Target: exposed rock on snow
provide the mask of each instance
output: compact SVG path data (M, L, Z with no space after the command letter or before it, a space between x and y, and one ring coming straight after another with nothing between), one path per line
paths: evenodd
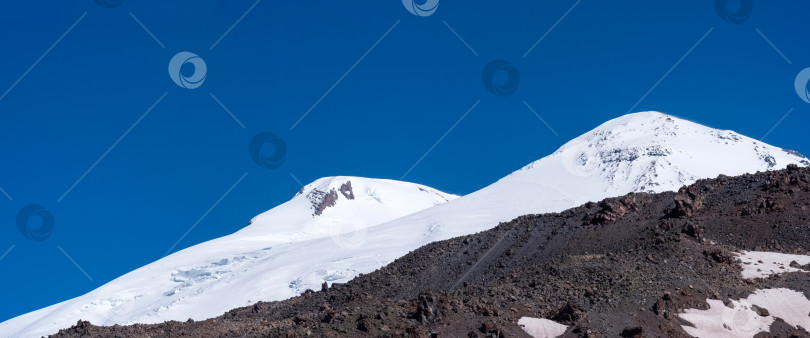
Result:
M736 256L740 259L743 268L742 275L746 279L763 278L776 274L803 271L810 273L810 271L797 267L791 262L795 262L799 265L805 265L810 264L810 256L786 254L773 252L750 251L746 251Z
M294 297L299 290L318 289L324 281L344 282L362 273L368 273L428 243L483 231L522 215L560 211L589 202L634 192L673 191L698 179L783 168L788 164L807 165L807 158L729 131L718 130L656 112L645 112L626 115L609 121L589 132L568 142L553 154L528 165L489 186L461 198L419 185L395 181L342 177L323 178L303 187L292 200L255 217L248 226L233 234L188 248L122 276L115 282L142 296L135 301L130 316L121 322L155 323L168 320L205 319L258 300L269 301ZM111 298L110 289L103 286L85 295L0 323L0 336L34 336L51 333L75 323L80 318L95 323L104 321L110 309L92 302L98 297ZM627 205L608 205L602 222L621 221L633 208ZM192 276L176 276L177 271L196 271ZM217 266L223 259L227 259L227 264ZM301 280L290 289L290 283Z
M347 283L332 284L326 292L306 292L299 297L277 302L262 302L228 310L218 317L202 321L116 327L102 327L81 323L60 331L57 337L136 335L217 335L312 336L407 335L464 337L469 336L527 336L518 323L518 317L546 318L570 327L563 336L606 337L680 337L686 335L680 315L686 309L710 309L705 299L732 300L746 299L752 311L761 317L774 316L768 334L777 337L810 337L810 333L788 323L776 311L789 308L785 304L767 303L775 295L765 294L763 303L750 296L758 290L787 289L810 295L810 274L799 271L751 281L744 279L733 253L751 250L806 253L810 232L806 221L810 216L810 168L796 168L703 180L688 187L703 199L703 206L690 217L667 218L676 200L677 193L631 194L645 197L645 206L612 222L599 225L582 225L601 211L600 203L589 203L557 213L522 216L486 231L427 244L370 273L360 275ZM786 209L768 214L738 214L739 209L757 205L763 193ZM699 240L681 232L686 222L701 226L703 237ZM731 313L740 329L746 328L743 314ZM359 250L345 250L349 253L364 252L377 241L370 241ZM804 317L804 305L795 312L799 317L794 324ZM787 184L774 186L774 177ZM330 243L318 240L319 248Z
M704 310L688 309L678 316L694 325L692 326L684 325L683 329L689 334L696 337L752 337L761 332L768 332L775 319L779 318L791 326L806 328L810 327L810 301L802 293L787 289L776 289L758 290L747 298L736 301L732 300L730 306L726 306L721 300L707 299L710 309Z
M328 177L316 181L302 188L291 201L253 218L248 226L234 234L185 249L130 273L85 295L0 323L0 337L15 336L40 336L55 333L59 327L73 325L80 319L103 325L135 323L155 323L170 320L204 319L219 315L231 308L248 305L260 300L268 301L288 298L310 289L322 289L322 283L345 282L362 272L368 272L396 258L372 254L355 256L350 259L330 259L322 249L332 247L353 251L366 242L366 228L453 200L458 197L426 186L404 182L354 177ZM296 243L321 239L327 243L310 248L296 248ZM306 271L296 271L303 266Z

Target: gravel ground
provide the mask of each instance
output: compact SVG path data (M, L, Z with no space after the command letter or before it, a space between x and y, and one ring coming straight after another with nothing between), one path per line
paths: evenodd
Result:
M191 336L276 336L299 337L313 336L450 337L528 337L516 323L523 316L551 319L570 326L564 337L623 337L687 336L680 326L690 324L676 316L686 308L707 309L706 298L724 300L744 298L756 289L782 287L802 292L810 299L810 273L795 272L754 280L741 279L741 268L731 252L754 250L807 254L810 249L810 169L793 167L778 171L702 180L679 191L656 194L636 193L588 204L559 213L523 216L484 232L429 244L372 273L360 276L346 284L337 284L281 302L264 302L232 310L212 320L141 325L100 327L82 321L57 333L53 337L104 336L170 337ZM768 332L758 336L810 337L807 331L777 321Z

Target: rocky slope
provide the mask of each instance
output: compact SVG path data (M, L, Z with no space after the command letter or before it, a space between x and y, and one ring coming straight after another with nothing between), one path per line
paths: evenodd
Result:
M687 309L709 309L709 300L716 299L730 305L761 289L786 288L810 297L810 266L791 262L794 271L757 279L742 278L743 267L734 253L757 250L807 255L810 248L810 169L792 165L783 170L701 180L676 192L638 193L593 202L558 213L522 216L483 232L428 244L369 274L362 275L345 284L324 285L320 291L306 290L301 296L278 302L262 302L233 310L210 320L143 325L100 327L83 321L54 335L58 337L97 336L344 336L415 336L524 337L528 335L517 323L523 317L548 319L568 326L563 336L599 337L688 336L682 327L694 325L681 317ZM754 332L749 336L810 336L805 328L795 327L777 317L765 332ZM738 332L745 323L735 317L721 323L729 332ZM754 307L759 315L766 317L769 309Z
M568 142L552 154L534 162L486 187L460 198L412 183L347 177L324 178L307 185L293 199L254 218L250 225L231 235L182 250L127 274L85 295L0 323L0 336L37 336L50 333L83 319L104 325L163 322L169 320L208 319L230 309L263 301L276 301L296 296L306 289L318 289L322 283L344 283L363 273L369 273L429 243L484 231L522 215L558 212L589 202L633 192L653 193L676 190L699 179L784 168L787 164L808 165L808 159L796 152L769 145L731 131L715 129L659 112L641 112L615 118ZM607 213L602 218L614 217Z

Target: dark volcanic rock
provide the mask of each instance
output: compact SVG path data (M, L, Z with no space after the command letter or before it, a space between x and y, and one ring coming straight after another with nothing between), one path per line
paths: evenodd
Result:
M760 316L765 317L769 316L770 314L768 310L760 307L756 305L752 305L752 309Z
M807 185L810 169L793 167L785 170L699 181L677 193L633 194L544 215L525 215L483 232L428 244L373 272L319 292L307 291L304 295L279 302L264 302L232 310L217 318L200 321L105 327L83 322L59 332L55 337L110 336L169 337L192 336L242 337L246 336L297 337L315 336L458 337L526 337L516 322L523 316L554 319L572 326L564 336L599 337L687 337L681 326L690 324L677 316L686 308L707 309L706 299L735 300L748 297L755 289L787 287L810 296L810 272L793 272L755 280L742 280L740 263L731 254L745 249L806 254L810 248L810 190ZM808 332L777 319L769 331L758 336L809 337Z
M616 198L609 198L597 203L600 209L590 221L590 224L601 225L616 222L627 214L636 211L644 205L644 201L640 194L630 194Z
M341 185L341 186L339 190L344 196L345 197L350 200L354 200L355 198L352 188L351 181L348 181Z
M624 329L620 335L621 337L630 338L639 338L643 337L643 327L639 326L635 326L637 327L628 327Z
M720 248L713 249L704 251L704 255L709 259L717 263L728 264L732 263L735 258L731 252L725 249Z
M434 302L434 298L433 294L429 291L420 294L417 305L416 311L412 317L416 319L421 323L426 325L433 322L437 317L437 311Z
M576 323L581 319L582 315L582 311L569 301L566 305L561 308L553 315L551 319L557 322L570 325Z
M801 265L797 262L795 261L791 261L789 265L790 267L803 270L810 271L810 264Z
M327 192L316 190L311 191L307 196L310 200L312 204L314 211L314 215L321 215L326 208L334 206L336 204L338 197L337 192L333 189Z
M703 237L703 228L699 225L692 222L687 221L684 225L682 229L682 233L683 233L700 241Z
M675 198L675 207L670 211L669 216L672 217L690 217L703 207L703 202L701 197L692 189L689 187L685 186L680 188Z

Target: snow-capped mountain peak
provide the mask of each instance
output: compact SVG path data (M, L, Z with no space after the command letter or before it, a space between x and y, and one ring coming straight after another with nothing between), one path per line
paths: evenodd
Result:
M551 155L525 167L520 171L548 171L553 167L562 170L563 177L570 175L583 182L589 182L587 189L594 189L594 182L606 192L658 192L672 190L701 178L715 177L719 174L736 175L754 171L762 171L784 168L787 164L794 163L807 166L810 162L798 152L775 147L728 130L715 129L659 112L641 112L623 116L606 122L594 129L568 142Z
M343 262L334 262L328 259L328 251L295 249L303 242L325 239L328 244L356 252L367 240L366 229L459 197L423 185L390 180L340 176L321 178L303 187L291 200L253 218L247 226L233 234L184 249L129 273L84 295L0 323L0 337L37 336L47 335L74 324L80 319L103 325L135 323L156 323L168 320L204 319L216 316L231 308L249 305L260 300L267 301L285 299L299 294L308 288L317 289L323 281L345 282L357 274L382 264L380 258L360 256ZM308 271L302 274L296 267L306 266Z
M383 201L383 192L378 190L379 185L374 184L384 180L371 180L364 178L340 176L336 177L325 177L301 188L295 197L303 196L310 201L314 216L320 216L329 208L335 207L339 203L350 203L355 200L363 200L374 201L379 204L384 204L389 201ZM400 190L395 194L390 194L393 199L406 199L417 197L414 195L422 195L425 199L420 198L418 200L431 201L434 206L458 197L454 195L444 193L429 187L412 184L402 185L395 181L386 181L389 186L385 188ZM396 200L392 203L401 202Z
M313 216L320 216L326 208L333 207L336 205L341 196L346 200L354 200L355 198L354 192L350 180L341 183L339 187L335 185L335 180L329 179L322 182L315 187L310 187L308 190L307 187L303 187L298 193L303 195L306 191L305 197L312 203L313 212L314 210ZM379 202L382 200L377 199L373 192L367 192L366 196L374 198Z
M282 241L294 241L326 235L337 236L343 233L355 231L386 222L420 210L444 203L459 197L422 185L391 180L344 176L323 177L302 187L290 201L254 217L247 227L240 230L237 234L272 237Z
M418 184L354 177L326 177L305 186L289 201L255 217L248 226L233 234L185 249L125 275L85 295L0 323L0 336L36 336L53 333L82 319L101 325L162 322L168 320L204 319L219 315L233 308L261 301L281 300L297 295L307 289L318 289L322 283L345 282L361 273L370 272L430 242L483 231L522 215L561 211L588 202L634 192L675 190L698 179L783 168L789 164L810 165L807 159L796 152L774 147L730 131L717 130L658 112L645 112L627 115L611 120L565 144L551 155L534 162L482 189L460 198Z

